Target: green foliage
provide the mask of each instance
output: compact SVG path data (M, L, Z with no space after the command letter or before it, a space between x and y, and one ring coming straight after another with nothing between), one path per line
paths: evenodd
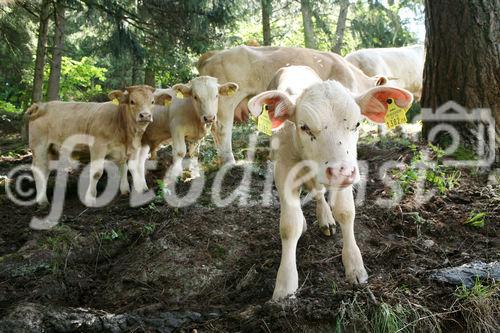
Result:
M18 108L14 105L8 102L1 100L0 101L0 113L18 113L22 112L22 109Z
M62 57L62 63L61 76L60 95L62 100L88 101L93 100L95 96L103 92L101 84L99 84L106 80L105 74L107 69L96 66L96 60L89 57L84 57L79 61L66 57ZM49 72L49 68L46 68L45 75L45 80L48 80Z
M373 327L375 333L393 333L401 331L404 327L406 322L407 313L403 307L399 304L393 307L386 303L381 303L375 313L373 317Z
M409 6L408 1L398 1L392 6L382 4L381 2L376 1L372 3L367 3L359 0L353 8L354 16L351 23L351 30L353 35L359 41L355 48L392 47L408 45L416 42L416 37L405 27L408 22L400 18L400 10L405 6Z
M487 218L487 214L484 212L471 211L473 212L470 212L469 217L464 223L465 225L470 226L476 228L483 228L485 224L485 219Z
M127 235L126 234L123 230L117 229L118 230L112 229L107 231L101 232L99 236L102 241L108 241L121 240L125 240L127 239Z
M494 295L496 286L495 284L491 285L492 286L487 285L483 285L479 278L476 278L474 284L471 288L468 288L463 284L455 290L454 296L461 300L477 297L481 298L485 298Z
M399 181L403 191L406 193L412 192L418 181L424 178L426 186L429 186L438 190L440 194L443 194L457 186L461 175L459 170L442 165L442 159L444 156L444 151L438 147L430 144L429 147L435 160L431 160L432 155L427 156L424 150L417 149L417 146L413 145L411 148L413 153L410 163L400 170L395 170L393 176Z

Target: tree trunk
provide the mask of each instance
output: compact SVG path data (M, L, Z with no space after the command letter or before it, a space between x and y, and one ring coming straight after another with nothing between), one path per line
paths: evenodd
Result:
M268 46L272 44L271 34L270 19L272 11L272 5L271 0L261 0L262 14L262 22L263 40L263 44L264 46Z
M50 10L50 0L43 0L40 6L39 15L39 19L38 38L35 62L33 85L32 98L33 103L41 101L43 97L43 81L45 62L46 47L48 31L49 20Z
M144 84L151 86L151 87L155 87L156 85L155 77L155 73L153 69L149 66L148 65L145 69L145 73Z
M500 52L497 44L500 37L500 20L498 0L426 0L426 60L424 70L424 80L422 102L422 107L434 110L449 101L453 101L469 110L480 108L489 108L496 119L496 138L498 147L500 116L499 112L500 102ZM469 147L475 146L481 141L477 134L481 127L479 122L464 121L460 122L451 121L446 114L444 119L426 120L423 113L423 137L430 140L429 135L433 127L441 123L448 123L460 133L460 144ZM446 136L442 132L433 141L442 143ZM486 115L485 111L480 111L482 116Z
M301 0L301 11L303 20L304 36L305 47L315 49L316 47L316 42L315 35L313 27L310 4L309 0Z
M343 0L340 5L340 9L338 18L337 23L335 35L336 36L336 40L335 44L332 49L333 52L340 54L342 47L343 43L346 24L347 17L349 6L349 0Z
M57 0L54 2L55 22L55 26L52 59L51 67L48 84L48 100L58 100L59 96L61 73L62 62L62 58L64 43L64 33L66 20L65 15L65 8L64 4L62 0Z

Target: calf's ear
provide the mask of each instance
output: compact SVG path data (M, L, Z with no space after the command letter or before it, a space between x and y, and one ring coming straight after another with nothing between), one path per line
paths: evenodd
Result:
M256 118L266 109L272 124L272 130L279 129L285 121L290 119L293 115L296 107L287 94L276 90L271 91L267 91L255 96L249 100L248 105L249 110Z
M171 105L169 104L171 103L173 96L165 92L161 94L155 96L155 104L165 106Z
M177 98L190 97L192 92L191 86L184 84L177 84L172 87L172 89L176 92L176 96Z
M223 96L230 96L234 94L238 89L239 87L236 83L232 82L229 82L222 85L219 85L219 94Z
M128 102L127 101L128 93L120 90L113 90L115 91L111 91L108 95L108 97L111 101L118 100L119 104Z
M411 105L413 101L413 95L406 90L387 86L383 86L379 87L376 87L369 90L363 94L355 98L355 99L361 110L361 114L373 122L378 123L385 123L385 117L388 111L388 104L390 104L394 101L397 106L404 109L408 109Z

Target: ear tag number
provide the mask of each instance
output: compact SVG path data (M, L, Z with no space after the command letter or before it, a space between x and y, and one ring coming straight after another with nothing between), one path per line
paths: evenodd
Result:
M116 98L112 100L112 104L117 105L119 105L119 102L117 98Z
M386 100L387 104L388 111L385 117L385 122L388 128L391 129L401 124L407 123L406 113L411 106L411 104L406 108L402 108L398 106L392 98L390 98Z
M184 97L184 95L179 91L177 91L176 96L176 98L181 99L185 98Z
M272 125L268 112L267 108L266 110L266 105L263 105L261 114L258 116L257 121L257 127L258 131L270 136L272 135Z
M171 105L172 101L167 99L165 99L164 102L164 106L167 107Z

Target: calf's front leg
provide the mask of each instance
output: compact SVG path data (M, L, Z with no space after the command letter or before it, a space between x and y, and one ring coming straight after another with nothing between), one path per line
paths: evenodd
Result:
M192 141L194 142L189 142L188 149L188 154L190 159L189 162L189 169L191 173L191 178L196 178L200 177L199 165L198 161L199 151L199 145L200 141Z
M354 230L355 208L352 187L349 187L344 189L332 190L331 204L333 204L333 212L335 219L339 222L342 232L343 241L342 258L343 263L347 280L353 284L358 284L365 283L368 278L360 251L355 239Z
M128 180L128 170L127 161L121 161L120 164L120 193L123 195L127 194L130 192L130 188Z
M170 169L167 174L167 181L171 182L175 182L176 178L181 175L183 170L182 165L183 160L186 154L186 144L185 140L184 133L178 132L173 136L172 141L172 147L173 163Z

